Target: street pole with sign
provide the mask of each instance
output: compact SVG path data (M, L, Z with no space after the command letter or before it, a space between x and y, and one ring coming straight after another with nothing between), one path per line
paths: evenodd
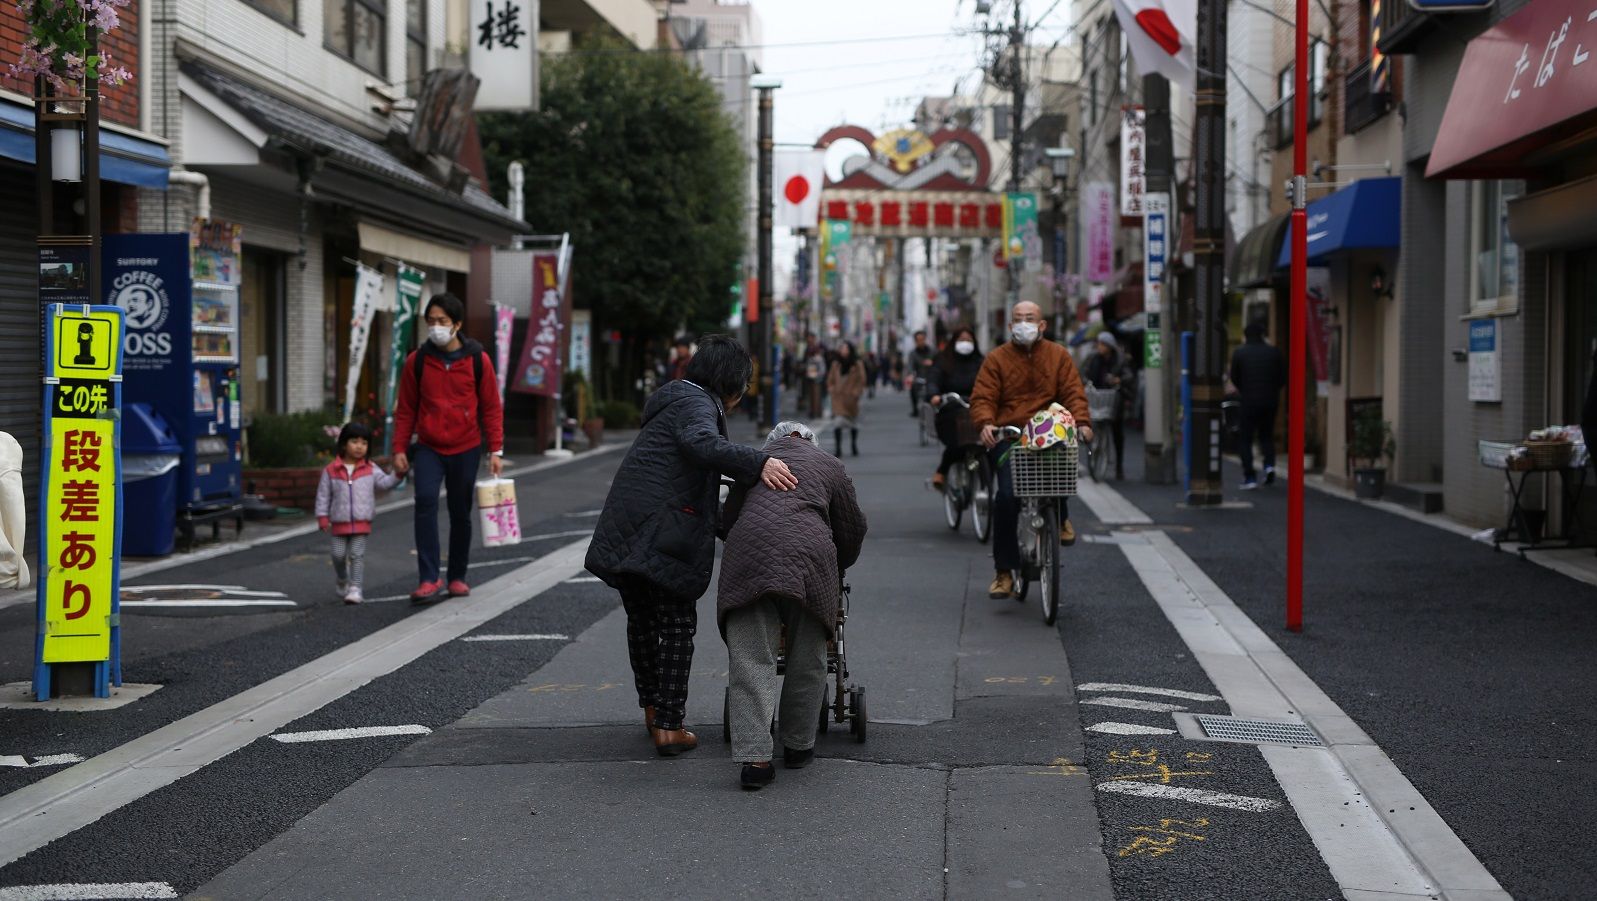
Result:
M1295 39L1293 177L1292 181L1289 357L1288 486L1288 556L1286 628L1296 633L1302 629L1304 510L1305 347L1307 316L1307 247L1306 176L1308 96L1308 0L1296 0L1297 19Z
M1195 273L1193 358L1182 363L1190 372L1191 405L1187 408L1192 439L1186 446L1189 463L1187 505L1195 507L1213 507L1222 504L1221 444L1224 358L1226 349L1224 296L1226 41L1226 0L1199 0L1197 11L1196 73L1196 208L1194 220L1194 265Z
M761 383L758 387L762 400L761 423L765 428L774 428L777 420L778 359L774 351L772 286L773 282L773 171L774 132L773 123L773 91L781 86L780 80L762 75L751 79L752 87L759 92L758 111L758 150L757 307L761 321L752 322L751 338L757 339L753 348Z

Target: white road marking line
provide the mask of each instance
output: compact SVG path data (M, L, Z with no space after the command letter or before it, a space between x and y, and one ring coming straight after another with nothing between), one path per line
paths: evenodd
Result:
M1109 486L1098 482L1082 479L1078 485L1078 495L1097 519L1107 525L1128 524L1151 524L1151 519L1142 511Z
M543 640L565 641L570 640L569 636L562 634L501 634L499 635L477 635L464 637L460 640L466 642L532 641Z
M0 797L0 867L10 863L200 769L391 672L536 597L581 570L589 541L576 541L554 550L538 561L481 585L469 603L437 605L414 613L359 640L93 758Z
M410 596L407 594L400 594L400 595L377 597L374 598L370 597L364 599L364 603L385 603L409 600Z
M18 886L0 888L0 901L98 901L105 899L174 899L180 897L170 884L163 882L143 882L139 883L95 883Z
M1184 706L1126 698L1110 697L1097 697L1081 700L1079 704L1112 707L1153 712L1168 713L1186 710Z
M28 762L23 756L17 755L0 755L0 767L24 768L28 767Z
M1085 727L1087 731L1107 734L1122 735L1164 735L1175 734L1175 730L1129 723L1113 722L1102 722Z
M1221 701L1220 696L1180 690L1116 683L1085 683L1077 686L1078 691L1094 692L1106 691L1167 696L1193 701L1208 702Z
M280 733L269 736L273 740L283 743L298 743L346 740L374 737L429 734L432 730L428 727L416 724L409 725L361 727L327 730L319 730L291 733Z
M119 606L125 608L228 608L270 606L281 607L297 607L297 603L291 600L261 599L201 599L193 600L171 599L122 600Z
M599 577L593 576L580 576L566 580L566 584L593 583L598 583L603 581Z
M157 591L192 590L215 590L232 592L246 589L243 585L188 584L187 584L168 584L164 585L142 585L134 586L122 585L121 590L125 593L137 593Z
M596 509L594 510L571 512L563 514L566 518L576 518L595 517L602 514L602 509Z
M1183 801L1223 808L1255 812L1263 812L1278 809L1282 804L1274 800L1182 787L1122 780L1113 780L1100 783L1096 787L1099 791L1143 797Z
M23 755L0 755L0 767L22 768L55 766L72 764L81 762L85 759L81 755L70 753L65 754L49 755L36 758L30 763Z

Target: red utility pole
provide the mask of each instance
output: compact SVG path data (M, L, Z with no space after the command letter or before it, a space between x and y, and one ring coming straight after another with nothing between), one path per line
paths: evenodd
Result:
M1297 0L1295 69L1294 74L1294 174L1292 182L1291 238L1292 244L1290 287L1288 464L1289 468L1288 523L1288 562L1286 628L1297 633L1302 630L1304 520L1305 355L1307 303L1306 292L1307 245L1306 182L1309 41L1309 0Z

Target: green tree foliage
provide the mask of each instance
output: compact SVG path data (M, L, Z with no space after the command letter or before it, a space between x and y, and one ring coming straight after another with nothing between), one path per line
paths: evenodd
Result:
M495 195L505 196L507 164L518 159L527 166L526 219L539 233L570 232L576 249L574 279L579 302L592 308L596 330L620 329L625 335L631 371L649 340L666 336L685 325L694 330L713 330L729 315L729 286L743 245L742 219L746 165L738 135L713 85L680 58L669 54L627 51L615 45L587 46L575 53L544 58L540 112L483 114L478 122Z

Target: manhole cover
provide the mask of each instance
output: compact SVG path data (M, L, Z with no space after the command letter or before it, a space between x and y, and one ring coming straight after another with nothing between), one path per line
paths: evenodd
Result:
M1287 745L1305 747L1323 747L1323 741L1304 723L1242 719L1220 715L1198 714L1193 716L1208 737L1213 740L1246 743Z

